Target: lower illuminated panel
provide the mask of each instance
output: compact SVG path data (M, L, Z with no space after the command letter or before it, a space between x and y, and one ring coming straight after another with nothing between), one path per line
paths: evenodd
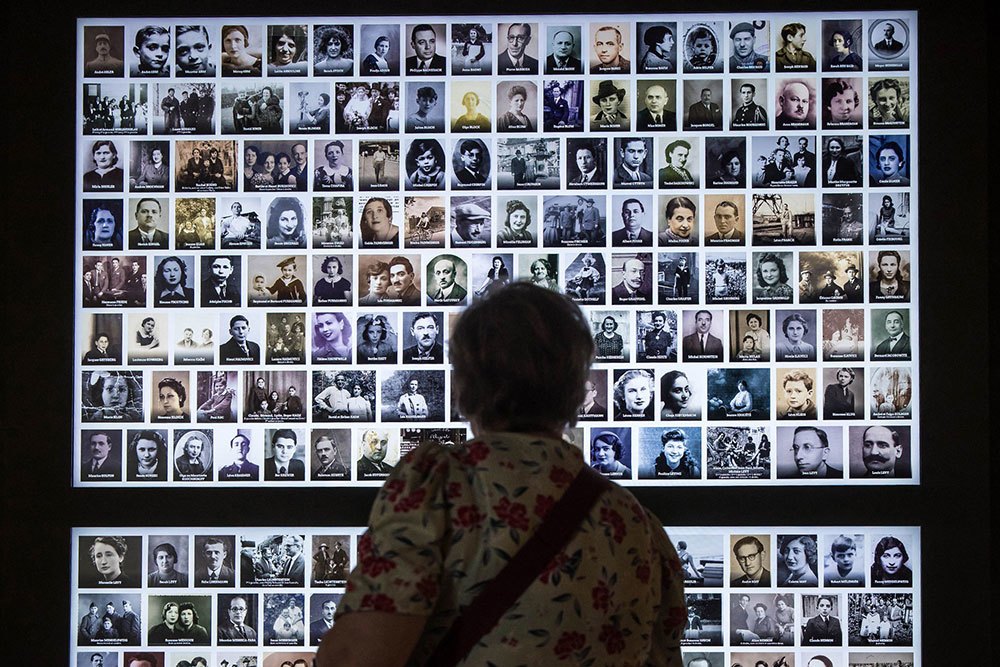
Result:
M360 528L173 528L139 530L126 528L74 528L73 550L74 586L71 622L77 667L309 667L321 637L330 626L355 558ZM912 667L920 664L919 527L666 527L683 563L688 609L688 627L683 638L685 667Z

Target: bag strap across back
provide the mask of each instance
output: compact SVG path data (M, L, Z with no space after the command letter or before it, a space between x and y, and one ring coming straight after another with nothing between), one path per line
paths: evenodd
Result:
M434 667L452 667L465 658L475 645L495 627L503 615L542 572L560 550L566 546L603 492L611 487L611 482L585 464L558 501L551 507L536 531L498 574L490 580L468 606L464 608L425 664Z

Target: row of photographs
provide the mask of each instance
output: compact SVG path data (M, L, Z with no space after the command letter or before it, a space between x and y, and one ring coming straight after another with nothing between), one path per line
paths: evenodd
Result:
M315 652L310 650L286 651L266 650L262 654L255 651L200 651L113 651L89 649L77 651L76 667L314 667ZM913 651L901 650L856 651L824 650L814 648L800 652L767 650L759 651L716 651L682 650L683 667L914 667L920 664L914 657Z
M74 621L77 646L316 646L333 623L352 562L351 539L360 537L356 528L311 535L293 531L252 530L238 533L179 534L173 530L144 535L79 535L76 553L78 580ZM688 589L714 588L718 591L687 592L688 621L682 641L683 646L913 646L917 609L913 583L916 567L907 550L917 553L915 532L907 529L866 531L829 529L820 534L816 529L708 534L704 531L672 533Z
M807 78L655 79L636 79L634 98L630 79L562 80L530 80L484 81L452 81L449 94L443 81L408 80L403 91L399 82L303 82L286 84L280 81L212 83L174 81L148 84L100 83L84 84L83 130L85 134L145 134L151 125L153 134L224 134L314 134L399 133L489 132L514 133L582 131L589 118L590 131L703 131L724 130L723 118L729 119L729 130L816 130L861 130L867 121L868 129L908 129L910 120L909 77L868 77Z
M110 592L79 595L81 609L89 602L88 613L81 619L77 641L78 646L318 646L324 634L333 626L335 612L343 593L242 592L205 595L174 593L145 595L146 608L141 607L142 596L135 593L119 593L123 613L117 612L117 599L104 604L103 615L97 600L111 598ZM912 647L915 622L913 593L893 592L839 593L716 593L687 593L688 623L681 640L682 647L795 647L891 646ZM161 623L148 622L146 633L142 634L142 616L155 615L162 608ZM728 624L724 622L723 604L728 605ZM130 598L139 600L138 607Z
M83 366L164 366L186 366L209 365L269 365L306 364L308 355L313 365L392 364L421 366L445 364L451 330L458 314L439 311L410 311L398 311L358 314L343 311L258 313L148 312L123 314L107 313L85 315L78 321ZM729 310L641 310L631 311L586 308L584 314L589 321L596 348L595 364L700 362L721 363L813 362L822 361L839 365L864 361L867 346L871 361L910 361L912 353L909 309L871 309L868 329L861 309ZM231 337L216 350L216 343L227 331ZM311 341L306 338L311 323Z
M312 284L313 305L375 307L408 306L461 306L485 298L515 279L567 294L580 305L651 306L656 298L659 304L698 304L703 290L705 305L724 304L791 304L796 293L800 304L864 304L866 284L869 304L910 304L913 267L910 250L870 250L867 274L863 279L864 253L852 250L809 252L788 252L747 252L741 248L737 252L707 251L701 259L693 252L660 253L644 252L516 253L484 253L461 256L449 252L426 258L422 254L308 255L300 254L204 255L200 259L193 255L82 256L82 304L84 308L143 308L149 299L155 308L230 307L308 307ZM149 286L147 262L155 275Z
M869 245L909 245L912 217L909 192L869 192L866 205L863 192L820 194L778 191L747 196L743 193L713 194L678 193L654 195L640 193L607 195L603 193L542 195L516 195L330 196L309 198L302 196L177 197L172 200L162 196L84 198L80 201L83 251L160 250L261 250L266 250L381 248L402 246L407 249L434 248L536 248L540 239L544 247L607 248L648 247L745 246L748 235L752 246L813 245L844 246Z
M654 136L614 138L611 150L605 138L490 138L458 137L448 142L429 137L407 139L405 154L398 139L358 140L356 152L350 139L316 140L313 144L314 169L309 163L309 140L243 140L243 164L239 165L238 141L216 139L130 142L129 186L130 192L167 192L173 176L174 192L235 192L242 181L242 192L307 191L311 181L315 191L355 190L375 192L420 191L470 190L505 190L652 190L697 189L702 179L700 153L704 153L705 188L714 189L746 188L767 189L861 188L866 182L873 187L909 187L911 170L909 134L824 136L818 162L815 136L793 134L798 149L793 152L788 135L750 137L751 159L747 159L747 137L705 137L703 150L699 138L660 137L656 149ZM115 139L91 140L78 155L85 192L121 192L126 177Z
M119 482L123 481L160 483L219 482L258 483L263 469L263 481L331 483L338 487L358 482L378 482L386 478L401 458L427 439L449 448L460 447L467 441L464 428L274 428L224 426L191 428L186 426L171 429L151 427L130 429L86 428L80 433L79 481L99 483ZM573 427L565 436L586 450L588 463L601 474L627 484L635 481L764 480L769 479L832 482L846 479L886 482L911 479L914 460L910 425L878 424L852 426L818 425L784 426L659 426L625 427L611 426Z
M98 535L93 529L77 529L77 588L87 590L146 588L344 588L348 574L357 562L354 546L361 529L345 528L307 535L295 529L227 531L188 528L137 535L133 529L121 529L125 536ZM685 587L721 589L823 588L912 587L918 549L915 529L800 528L758 530L678 527L669 531L682 565Z
M758 14L736 17L709 15L700 19L634 21L614 16L567 22L567 17L529 17L542 22L468 22L448 21L373 23L336 22L275 24L228 19L196 24L165 24L134 21L127 24L83 24L80 42L84 77L133 77L211 77L310 76L383 76L490 75L583 74L586 66L590 74L671 73L683 73L762 72L775 72L816 72L818 54L825 72L862 71L866 56L868 70L907 70L911 51L910 19L877 15L819 20L813 13L784 15Z

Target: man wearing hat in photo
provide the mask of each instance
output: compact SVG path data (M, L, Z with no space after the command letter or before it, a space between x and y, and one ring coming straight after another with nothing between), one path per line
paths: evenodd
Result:
M847 267L846 272L849 279L845 284L843 288L849 302L859 302L863 301L862 291L863 287L861 280L858 277L859 272L856 266L852 264Z
M825 285L820 290L818 295L822 298L842 297L845 293L843 289L834 282L836 277L833 271L828 271L823 274L825 281Z
M730 32L730 38L732 42L732 54L729 61L730 72L749 71L768 71L768 60L767 56L756 53L754 49L755 43L755 28L748 22L740 22L733 27Z
M600 106L600 111L592 118L592 129L612 129L629 130L629 120L621 108L626 92L625 88L620 88L611 80L600 81L597 92L592 98L593 104Z
M94 49L97 54L95 58L87 62L85 66L85 76L92 76L101 75L112 76L123 76L124 72L124 61L111 55L111 39L108 33L102 32L94 36Z
M489 232L490 212L475 203L467 203L457 206L454 211L455 217L455 225L452 237L452 245L489 245Z

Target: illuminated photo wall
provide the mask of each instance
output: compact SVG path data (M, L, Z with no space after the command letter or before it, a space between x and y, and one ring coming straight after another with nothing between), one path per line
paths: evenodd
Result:
M376 484L409 448L426 436L459 444L467 435L451 400L447 353L450 328L463 307L511 281L524 280L571 295L591 320L598 354L574 438L593 465L623 483L636 485L727 484L769 479L791 484L909 484L918 482L916 231L916 82L913 14L762 14L659 16L537 16L522 24L514 19L257 19L81 21L79 25L77 319L75 485Z
M106 667L129 667L129 660L144 653L152 667L171 667L200 657L211 667L277 667L301 658L308 666L343 594L347 573L356 564L358 528L295 529L230 527L207 529L178 528L74 530L73 643L78 667L91 667L96 654ZM685 666L722 667L765 660L767 667L863 667L913 665L920 646L919 529L914 527L745 527L666 528L683 562L689 625L682 640Z

